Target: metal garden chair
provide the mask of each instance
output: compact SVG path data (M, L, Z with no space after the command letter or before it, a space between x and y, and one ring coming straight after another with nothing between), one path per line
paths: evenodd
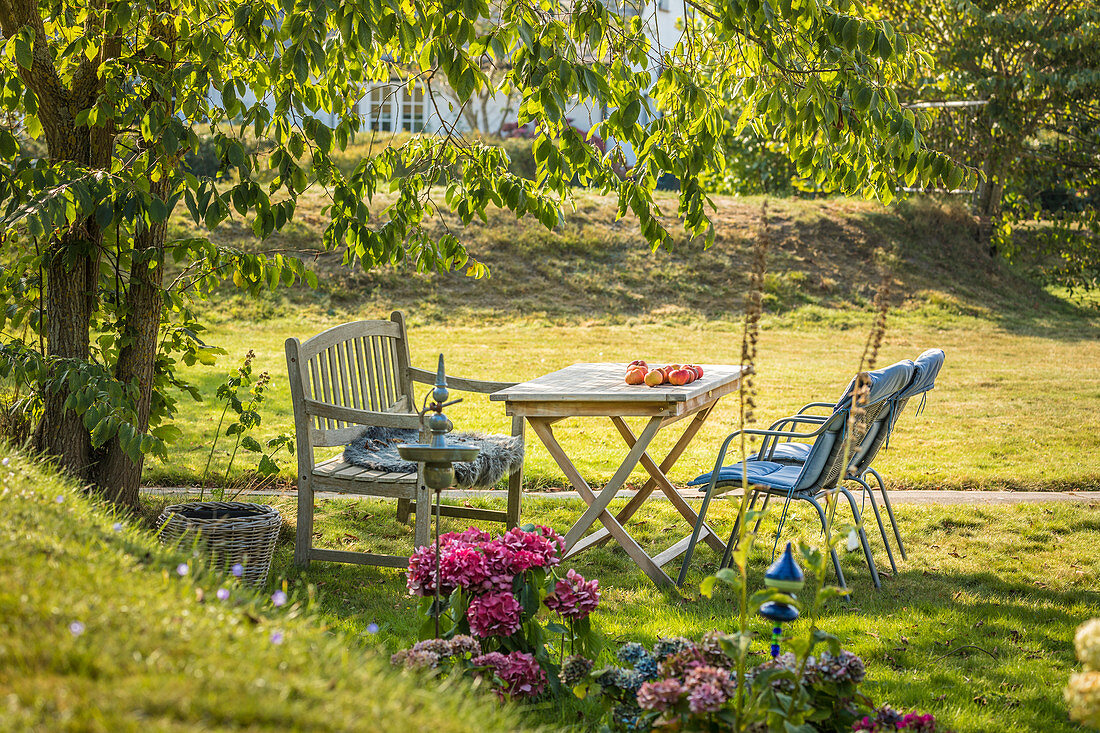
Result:
M860 485L872 506L892 568L896 572L896 565L868 477L874 478L888 516L899 551L903 560L907 558L900 532L882 476L871 465L880 450L888 447L893 428L910 399L921 394L921 401L916 414L922 412L928 391L934 388L936 378L944 362L945 354L941 349L929 349L922 353L912 364L914 368L913 375L908 385L892 398L889 412L870 429L865 448L854 456L850 466L848 479ZM763 456L768 460L780 463L798 465L804 463L811 447L808 443L793 442L790 438L782 442L776 438L766 438L760 450L752 458L757 459ZM823 408L834 410L841 402L850 401L850 386L837 403L813 402L803 406L797 414L777 421L769 429L779 430L796 418L798 422L826 421L827 415L810 415L809 410Z
M791 501L797 500L809 502L816 509L824 531L828 520L819 499L829 493L838 492L844 495L851 508L866 561L876 588L881 585L855 498L841 481L851 404L840 401L829 416L792 416L784 420L789 424L815 424L816 428L807 432L773 429L748 429L731 433L722 444L713 471L698 477L688 485L707 485L697 521L681 566L677 585L682 585L711 500L715 495L740 486L742 481L742 462L723 467L723 461L733 440L743 434L761 436L766 439L799 438L812 440L804 462L799 465L752 458L745 462L745 471L752 494L749 508L755 505L757 494L764 493L767 499L773 494L785 497L783 519ZM853 422L850 455L858 456L881 431L883 421L888 420L893 398L910 383L914 368L911 362L900 362L889 367L866 374L869 384L869 391L862 409ZM831 549L831 557L840 585L846 587L842 569L835 549ZM729 562L738 528L736 523L722 561L723 567Z

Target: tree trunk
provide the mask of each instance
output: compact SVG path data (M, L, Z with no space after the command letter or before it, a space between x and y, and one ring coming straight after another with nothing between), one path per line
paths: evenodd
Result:
M144 434L149 426L156 358L158 352L160 319L163 307L163 286L164 250L169 222L167 215L164 220L139 229L135 234L131 267L125 301L125 318L119 329L121 347L114 377L122 383L136 386L136 420L132 425L138 433ZM106 497L119 504L137 508L144 456L141 452L134 458L126 454L116 436L107 442L103 456L97 467L97 484ZM160 159L153 167L149 193L166 202L177 178L174 166L179 161ZM161 39L175 56L176 35L173 23L157 20L152 29L152 36ZM165 96L159 88L147 100L147 107L161 104L169 116L175 113L173 99ZM169 0L162 0L156 6L163 19L172 12Z
M159 328L163 302L162 295L164 252L167 230L166 221L143 230L135 236L133 258L126 297L126 316L121 328L121 348L115 374L118 381L137 386L136 422L133 427L144 434L149 424L155 362L159 343ZM136 461L126 454L116 437L108 441L97 469L97 484L106 497L117 503L137 507L140 483L144 455L139 455ZM168 180L166 176L150 186L150 193L163 199L167 198Z
M54 358L87 361L89 354L90 302L88 283L95 280L89 271L92 258L85 254L73 254L97 247L88 241L88 231L74 230L52 242L48 249L46 270L45 315L47 335L47 355ZM35 443L37 450L57 457L60 466L83 481L90 477L91 453L89 433L84 426L81 416L63 407L69 392L67 385L62 385L59 389L45 393L43 416L35 431Z

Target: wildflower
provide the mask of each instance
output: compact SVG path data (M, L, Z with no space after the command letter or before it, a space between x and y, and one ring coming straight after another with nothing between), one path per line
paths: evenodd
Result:
M271 600L274 606L279 607L283 606L287 601L287 595L284 591L280 590L274 593L271 597Z
M117 522L112 525L112 530L115 532L120 532L123 530L123 526L121 522Z
M224 601L228 599L230 595L230 591L225 588L219 588L216 593L216 596L218 600Z
M683 693L683 687L678 679L667 679L656 681L646 682L639 689L636 695L638 706L643 709L664 712L674 707L679 701Z
M470 601L467 614L471 632L476 637L485 638L496 636L510 636L520 629L520 616L523 610L521 605L510 592L497 592L475 597Z
M239 563L233 565L231 569L231 573L233 576L238 578L242 577L244 570L243 565Z
M0 465L7 466L8 466L10 462L10 458L9 457L5 457L1 460L0 461Z
M62 495L58 495L55 500L57 504L59 504L64 502L64 496Z
M85 629L85 625L78 621L73 621L69 626L70 633L75 637L79 637L84 633Z
M370 623L366 628L367 633L372 634L377 634L379 630L378 624L374 623Z
M1087 622L1078 627L1075 636L1075 645L1077 656L1087 671L1100 671L1100 617Z
M189 567L187 563L180 563L176 569L177 574L182 577L187 575L189 572Z
M546 606L552 611L556 611L566 618L577 620L585 618L597 607L600 596L598 586L598 580L587 581L574 570L570 569L567 573L566 578L558 580L553 591L545 599Z
M272 644L278 645L282 643L284 639L284 634L280 631L275 631L270 635L270 640Z
M572 688L581 682L591 671L593 667L593 663L590 659L577 655L572 655L565 659L560 671L559 678L564 686Z

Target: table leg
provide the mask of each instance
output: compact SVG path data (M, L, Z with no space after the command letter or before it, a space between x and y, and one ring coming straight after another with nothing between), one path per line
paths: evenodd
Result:
M669 501L693 527L699 517L664 474L673 465L710 411L709 407L699 415L682 437L669 455L674 456L671 462L667 457L659 467L647 453L643 453L640 461L651 477L647 485L654 484L658 485ZM725 552L725 545L712 529L704 523L703 538L711 548L720 553ZM622 418L614 417L613 421L627 444L632 447L636 444L636 438L629 426ZM615 517L623 523L636 511L637 506L627 515L625 509ZM681 552L687 548L685 543ZM651 487L647 494L653 492Z
M599 494L595 494L554 437L549 420L530 417L528 421L570 482L589 506L586 511L570 530L565 539L567 554L580 537L597 519L603 523L612 537L622 546L624 550L658 586L671 588L675 585L670 578L607 510L607 506L638 461L640 456L659 428L661 418L653 418L643 431L636 448L632 449L610 482Z

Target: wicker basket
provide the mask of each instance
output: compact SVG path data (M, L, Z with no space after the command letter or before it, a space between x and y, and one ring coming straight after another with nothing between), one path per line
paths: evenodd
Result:
M158 519L159 536L162 544L185 548L197 540L207 548L212 565L228 572L238 563L243 567L242 581L259 586L266 581L282 519L273 507L255 503L210 501L168 505Z

